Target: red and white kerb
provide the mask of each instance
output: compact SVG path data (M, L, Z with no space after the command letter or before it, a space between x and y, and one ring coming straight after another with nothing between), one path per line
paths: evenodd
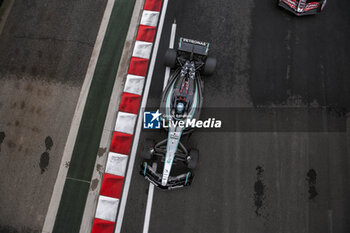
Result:
M128 73L126 80L124 91L122 95L117 118L113 134L105 171L99 197L92 229L92 233L113 233L116 219L119 202L121 195L127 164L135 126L144 85L152 50L154 40L157 29L158 21L162 4L162 0L146 0L144 6L143 12L138 31L134 48L130 62Z

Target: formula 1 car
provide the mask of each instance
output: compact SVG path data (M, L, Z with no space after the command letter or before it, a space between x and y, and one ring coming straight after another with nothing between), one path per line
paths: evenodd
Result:
M188 150L181 142L181 136L189 132L192 128L186 126L186 121L199 118L202 101L202 87L201 74L208 76L214 73L216 65L216 59L208 57L209 43L184 38L180 38L178 50L170 49L165 53L165 65L172 68L172 73L162 95L160 107L162 114L162 118L163 128L167 129L168 133L168 138L156 143L151 139L146 139L144 143L141 155L143 159L141 166L140 174L156 186L162 189L172 189L190 185L193 179L193 170L196 166L199 158L199 153L197 149L192 149ZM176 169L173 168L176 163ZM152 166L157 163L157 166Z
M327 2L327 0L277 0L278 6L280 6L292 12L297 16L310 15L316 14L322 11L324 8Z

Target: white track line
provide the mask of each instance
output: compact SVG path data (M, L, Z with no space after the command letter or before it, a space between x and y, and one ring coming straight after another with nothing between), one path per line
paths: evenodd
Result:
M153 198L154 190L154 186L151 182L149 185L149 188L147 202L145 216L143 229L143 233L148 233L149 229L149 228L151 213ZM170 37L169 48L174 48L175 37L176 31L176 21L174 21L174 22L172 25L171 35ZM165 88L170 76L170 68L168 67L166 67L165 78L164 76L163 92ZM157 164L155 162L153 165L154 170L155 169L156 169Z
M169 48L173 49L174 47L175 38L176 32L176 21L174 21L173 25L172 23L171 35L169 44ZM166 67L165 74L165 76L163 86L163 90L164 90L166 86L170 76L170 67Z
M132 149L130 155L130 159L127 172L125 177L125 181L121 200L119 208L119 211L117 219L114 233L120 233L123 221L127 199L131 181L132 174L136 156L137 148L140 136L141 129L143 117L144 108L146 107L150 86L152 79L156 58L158 51L159 45L164 23L167 8L168 4L168 0L164 0L163 6L159 23L158 30L153 50L150 64L145 86L144 92L138 117L137 124L134 136L134 140L132 145Z
M152 203L153 201L154 185L150 183L149 186L148 196L147 201L146 211L145 216L143 228L143 233L148 233L149 230L149 226L151 214Z

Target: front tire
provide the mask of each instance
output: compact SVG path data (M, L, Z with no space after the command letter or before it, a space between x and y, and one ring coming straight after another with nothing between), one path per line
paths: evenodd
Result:
M196 149L191 149L189 152L189 156L187 158L187 167L190 169L195 169L198 163L199 157L199 151Z
M148 160L152 159L153 155L154 147L154 140L150 139L146 139L143 145L143 148L141 153L141 157L146 160Z
M320 3L319 12L322 12L323 11L325 6L326 6L327 0L324 0L322 3L321 5Z

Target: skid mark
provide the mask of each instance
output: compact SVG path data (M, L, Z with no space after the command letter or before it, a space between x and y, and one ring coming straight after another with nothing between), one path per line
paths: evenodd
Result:
M306 180L308 181L309 191L308 189L309 194L309 198L310 200L314 200L314 199L318 194L317 190L316 189L316 184L317 174L315 170L314 169L310 169L307 173L307 177Z
M52 138L49 136L48 135L45 139L45 141L46 151L41 154L39 164L40 169L42 174L47 170L49 165L50 155L49 153L54 143L53 142Z
M7 135L3 132L0 132L0 153L1 151L1 146L6 136Z
M264 170L262 166L257 166L256 169L257 174L256 175L257 179L254 185L254 198L255 212L256 216L261 216L261 209L262 209L264 205L265 195L265 185L263 181L263 176Z

